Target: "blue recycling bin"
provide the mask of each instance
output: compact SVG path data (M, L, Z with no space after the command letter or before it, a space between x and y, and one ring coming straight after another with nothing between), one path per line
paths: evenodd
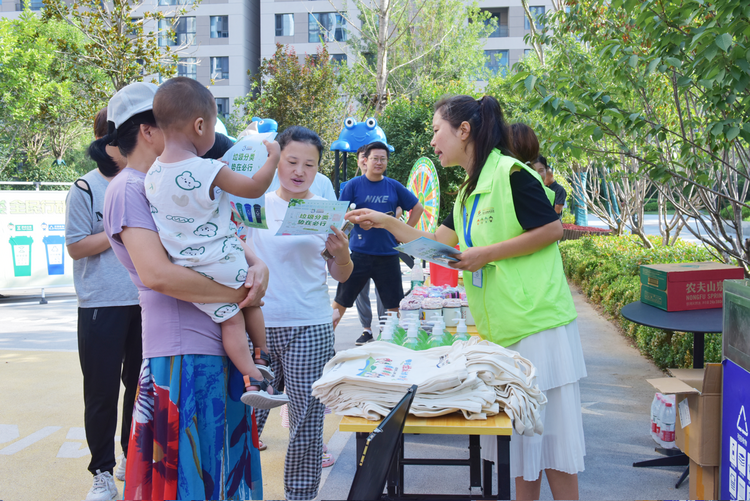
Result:
M43 242L45 246L48 270L48 275L64 275L64 265L65 237L58 235L51 235L43 238Z

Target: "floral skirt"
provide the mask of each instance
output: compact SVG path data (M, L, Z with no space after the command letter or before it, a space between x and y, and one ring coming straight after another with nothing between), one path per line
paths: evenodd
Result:
M129 441L124 499L145 500L207 499L262 499L262 482L256 421L253 409L239 401L244 389L243 377L227 357L207 355L184 355L144 359L142 364Z

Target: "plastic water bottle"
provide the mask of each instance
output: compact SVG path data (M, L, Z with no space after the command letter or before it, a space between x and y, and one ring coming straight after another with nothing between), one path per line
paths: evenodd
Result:
M424 273L422 269L421 262L419 259L415 259L413 267L411 271L411 277L410 277L412 288L415 286L422 285L425 280Z
M406 341L405 339L403 346L410 349L415 350L417 349L418 341L418 337L419 331L416 323L410 323L408 326Z
M466 322L465 318L458 318L457 320L458 324L457 324L455 340L466 341L472 337L468 333Z
M659 434L658 417L661 405L662 394L658 392L655 395L651 405L651 435L654 440L658 440Z
M674 406L672 402L666 401L662 413L662 417L659 436L663 447L668 448L675 448L675 424L676 414Z

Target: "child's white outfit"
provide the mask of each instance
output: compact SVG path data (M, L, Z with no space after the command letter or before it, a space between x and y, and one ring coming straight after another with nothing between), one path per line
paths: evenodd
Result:
M212 200L210 190L216 176L224 164L218 161L196 157L176 163L163 163L157 158L145 177L145 190L161 241L174 263L194 270L221 284L236 289L244 284L248 267L243 248L236 234L236 226L231 220L231 210L228 196L216 186ZM193 303L202 311L211 317L214 322L221 323L241 311L237 304L218 303Z

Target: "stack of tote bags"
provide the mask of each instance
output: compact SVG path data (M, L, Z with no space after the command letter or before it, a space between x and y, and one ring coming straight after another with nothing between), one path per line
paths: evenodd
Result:
M503 411L511 418L517 433L527 435L542 434L543 426L539 419L540 411L547 401L536 383L536 368L518 353L475 337L466 342L458 341L449 346L417 351L384 342L375 342L339 353L325 365L323 376L313 384L312 395L340 415L356 416L374 420L386 416L412 384L417 384L419 388L411 407L411 414L420 417L433 417L461 411L467 419L483 419Z

